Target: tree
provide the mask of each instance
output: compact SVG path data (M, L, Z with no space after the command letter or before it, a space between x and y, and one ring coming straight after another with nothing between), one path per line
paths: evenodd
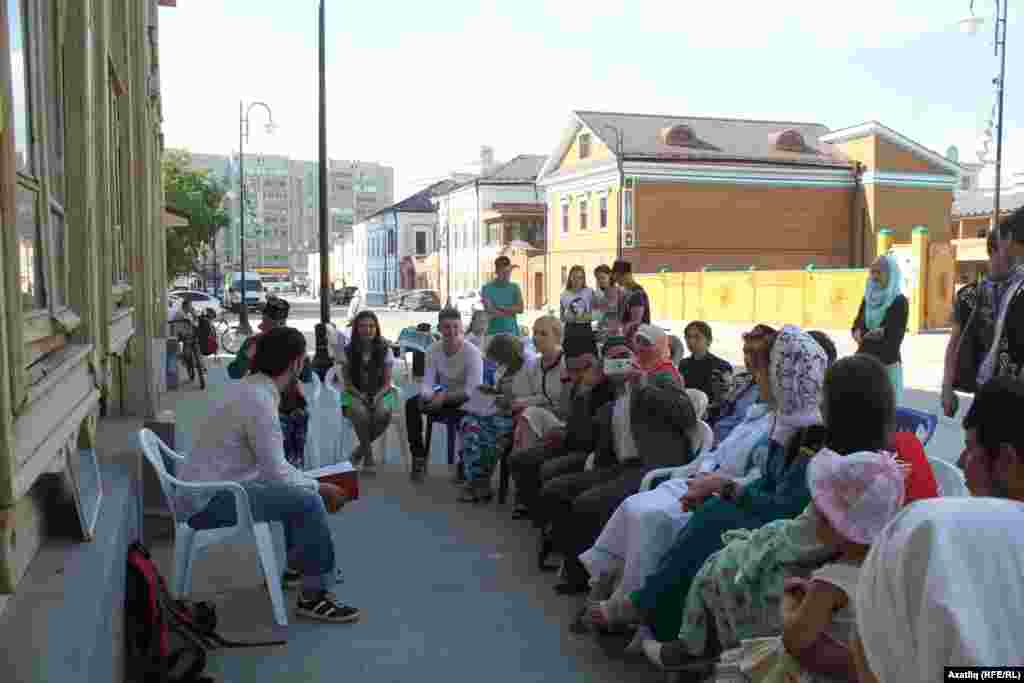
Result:
M185 226L167 229L167 273L171 277L200 271L203 256L212 245L219 230L229 224L229 218L222 205L226 191L224 185L206 171L192 168L192 159L189 151L180 149L167 149L161 164L166 205L187 216L189 223Z

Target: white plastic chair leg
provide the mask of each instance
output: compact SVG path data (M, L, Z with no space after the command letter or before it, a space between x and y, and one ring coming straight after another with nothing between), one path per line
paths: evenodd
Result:
M174 553L174 570L171 591L174 598L181 599L188 597L191 592L191 584L192 568L194 564L194 557L197 551L196 542L196 531L186 525L179 525L175 530L176 535Z
M281 582L283 573L279 570L273 538L269 523L265 522L256 522L253 527L257 548L273 610L275 622L279 625L288 626L288 616Z

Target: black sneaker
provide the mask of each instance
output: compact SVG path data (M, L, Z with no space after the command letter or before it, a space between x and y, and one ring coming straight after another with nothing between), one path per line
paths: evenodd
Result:
M316 620L337 623L350 623L360 620L361 614L359 609L339 603L331 592L321 591L311 596L300 595L297 602L296 615Z

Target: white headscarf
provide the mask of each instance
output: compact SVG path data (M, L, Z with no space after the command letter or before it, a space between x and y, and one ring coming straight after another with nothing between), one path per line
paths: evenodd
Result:
M823 423L820 408L825 371L827 366L827 356L819 344L799 327L787 325L778 332L770 353L769 366L769 379L778 415L771 439L785 446L793 434L799 429Z
M921 500L905 508L880 534L863 564L856 599L857 625L868 666L881 683L943 680L944 666L1024 666L1024 533L1024 504L1006 499L954 497Z

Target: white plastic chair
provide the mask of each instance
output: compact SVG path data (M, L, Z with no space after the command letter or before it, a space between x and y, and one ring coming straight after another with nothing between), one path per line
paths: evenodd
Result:
M971 495L966 483L965 475L957 466L949 462L933 457L927 457L938 485L940 495L944 497L962 497Z
M706 455L711 448L714 442L714 433L710 426L705 421L699 420L697 426L696 431L698 431L700 436L700 443L695 445L698 450L697 454L694 459L695 461L700 458ZM639 490L645 491L651 488L652 484L655 479L673 478L678 475L683 474L685 466L679 467L661 468L653 470L647 473L641 483Z
M322 389L322 384L317 374L313 371L311 381L303 383L304 394L307 404L308 424L303 459L307 469L312 469L309 464L318 460L321 449L321 442L323 434L321 426L316 418L316 407L321 399Z
M317 402L311 405L310 424L315 421L317 432L317 441L315 450L309 448L307 443L305 462L305 469L310 470L339 463L349 459L349 451L346 451L346 444L352 441L350 424L341 416L341 395L335 384L335 379L339 371L336 365L328 370Z
M269 522L254 522L245 488L235 482L188 482L177 479L168 473L164 458L168 458L177 463L183 463L186 458L171 449L151 430L143 429L138 432L138 441L143 454L157 474L165 500L172 514L175 527L174 568L170 591L175 598L183 598L191 593L193 562L201 549L220 543L239 533L250 533L254 536L259 558L272 604L275 623L287 627L288 619L281 582L282 577ZM207 530L197 530L188 525L187 520L180 518L176 497L181 494L198 493L217 493L225 491L233 495L236 509L236 522L233 526Z

